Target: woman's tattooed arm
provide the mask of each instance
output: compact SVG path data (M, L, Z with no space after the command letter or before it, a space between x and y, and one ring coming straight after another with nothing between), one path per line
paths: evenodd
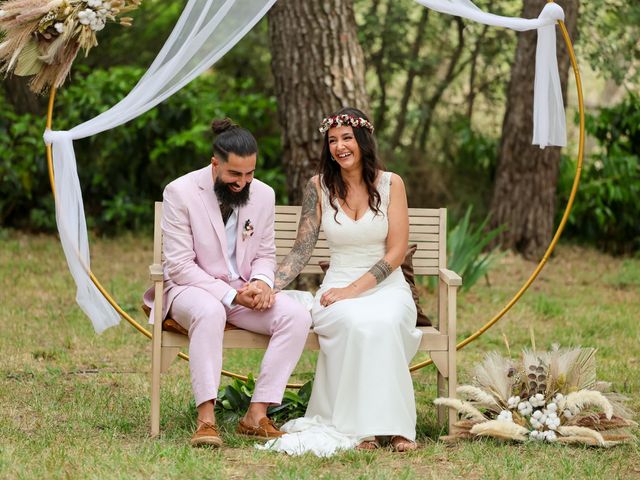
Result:
M384 258L375 263L368 272L372 274L376 280L376 283L379 284L385 279L392 273L392 267Z
M319 235L320 225L320 218L318 204L318 192L314 180L310 179L307 184L303 195L302 210L296 240L292 249L279 266L275 276L275 289L283 289L297 277L309 260L311 256Z

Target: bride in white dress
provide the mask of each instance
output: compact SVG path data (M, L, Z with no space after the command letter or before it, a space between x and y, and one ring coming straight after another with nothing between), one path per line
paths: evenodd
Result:
M416 309L408 286L399 267L406 253L409 226L406 195L402 179L395 174L382 171L377 157L372 125L359 109L345 108L324 119L320 130L325 136L319 175L310 179L305 191L298 235L294 246L276 272L276 289L282 289L296 277L309 260L322 225L330 247L330 266L315 298L312 309L313 327L319 338L320 350L311 398L305 417L289 421L282 428L286 435L269 442L263 448L295 454L311 452L319 456L329 456L340 450L355 448L371 450L380 447L380 437L390 438L390 447L399 452L416 449L415 436L416 414L413 386L408 364L417 351L422 333L416 329Z

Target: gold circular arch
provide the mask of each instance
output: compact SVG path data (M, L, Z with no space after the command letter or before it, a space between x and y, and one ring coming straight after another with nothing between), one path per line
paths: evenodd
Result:
M511 300L489 321L474 333L456 345L456 349L460 350L479 337L501 319L518 301L537 277L549 259L564 229L574 202L580 180L583 162L585 133L584 102L581 78L573 46L564 22L560 20L559 24L569 55L576 82L579 112L579 133L578 154L576 171L569 199L558 227L545 253L536 268ZM122 317L137 330L148 338L152 339L152 333L142 326L119 306L90 269L89 274L92 281L106 299ZM55 199L55 187L51 145L46 145L46 153L49 177L52 193ZM51 130L56 89L52 88L50 93L47 113L46 128ZM246 381L246 376L222 369L222 375ZM409 367L412 372L432 364L433 360L427 360ZM300 388L303 384L287 384L287 388ZM180 352L179 357L185 360L190 360L187 354Z

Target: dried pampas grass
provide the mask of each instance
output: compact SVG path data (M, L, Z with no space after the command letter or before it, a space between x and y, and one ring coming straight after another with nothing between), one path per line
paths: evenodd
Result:
M457 393L460 398L437 398L435 404L452 408L468 419L457 421L444 441L454 441L489 436L501 439L520 441L527 440L608 447L631 441L635 438L628 429L638 426L631 418L632 414L623 405L627 398L611 391L611 383L597 382L595 376L595 348L578 348L562 349L555 345L551 351L539 352L535 350L524 351L519 361L504 358L495 353L488 354L474 369L474 384L458 386Z
M605 441L601 434L598 432L589 428L576 426L562 426L557 428L557 432L561 435L565 437L578 437L591 438L596 441L598 445L604 446Z
M558 437L555 441L559 443L565 444L584 445L596 447L601 447L608 448L622 444L625 441L604 441L604 443L600 443L595 439L591 437L575 436L569 436L567 437Z
M508 440L523 441L528 440L528 429L526 428L511 422L495 420L491 420L486 422L476 424L471 428L470 433L477 436L490 436L496 438Z
M474 438L470 431L473 426L481 422L474 420L463 419L456 422L453 425L449 435L439 437L439 441L440 440L447 443L454 443L463 440L470 439Z
M596 368L595 359L596 349L592 348L579 348L578 355L571 359L571 365L566 374L566 384L564 387L567 391L576 390L591 389L596 382ZM575 355L573 352L569 351L566 355Z
M591 388L595 385L595 357L596 349L590 348L560 348L558 345L554 345L549 353L549 373L556 381L560 381L567 390Z
M495 411L499 411L501 407L492 395L477 387L469 385L463 385L458 387L456 391L459 396L469 401L473 401L477 405L481 407L491 409Z
M637 426L637 423L629 419L618 416L614 414L611 418L607 418L605 413L593 413L595 414L583 415L578 415L566 421L568 426L579 426L589 428L598 431L616 430L618 429Z
M458 399L444 398L438 398L434 400L434 404L449 407L455 409L459 413L473 420L486 421L487 419L483 413L471 404L467 402L462 401Z
M607 419L611 419L613 415L613 408L611 404L603 394L597 391L589 390L582 390L577 392L573 392L569 394L560 401L558 405L560 410L568 409L574 414L578 413L589 406L595 406L600 408L605 414Z
M477 386L491 393L503 403L505 403L511 395L511 391L515 380L515 370L513 362L509 359L505 359L495 352L486 355L483 361L474 368L474 380ZM514 373L509 377L510 371Z
M63 84L80 49L84 49L86 55L92 47L97 45L96 33L102 29L107 22L119 23L124 26L131 26L131 17L116 17L137 8L142 0L111 0L100 5L90 4L84 0L65 1L61 0L6 0L0 3L0 34L3 38L0 48L0 73L34 77L29 86L35 93L41 93L50 87L58 87ZM93 11L98 21L94 24L95 19L89 25L82 21L81 16L85 10Z

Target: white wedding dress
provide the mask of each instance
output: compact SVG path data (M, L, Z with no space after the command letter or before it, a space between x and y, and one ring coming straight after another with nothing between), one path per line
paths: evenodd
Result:
M421 333L416 327L416 307L400 267L378 285L355 298L339 301L327 307L320 306L320 297L329 288L346 286L366 272L384 256L388 227L387 214L391 174L384 171L379 177L377 188L381 196L381 215L369 210L355 222L339 207L337 215L329 203L326 191L322 195L322 224L331 250L330 267L314 300L312 308L313 328L319 337L320 349L311 398L305 416L288 422L282 428L287 434L258 448L279 451L294 455L309 452L322 457L332 455L338 451L353 448L368 436L399 435L415 441L416 412L413 385L408 366L420 343Z

